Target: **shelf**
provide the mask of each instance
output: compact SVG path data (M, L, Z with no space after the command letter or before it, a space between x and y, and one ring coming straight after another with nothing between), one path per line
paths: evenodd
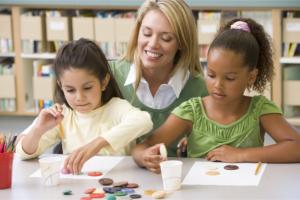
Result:
M42 7L42 6L58 8L59 7L74 7L99 8L103 9L108 8L114 8L114 9L118 8L122 9L131 8L137 8L144 2L140 0L79 0L75 1L69 0L42 0L44 1L38 0L2 0L0 4L5 5L11 6L12 5ZM229 8L229 9L236 8L278 8L283 9L292 8L290 9L300 8L299 0L254 0L250 1L232 0L212 0L208 1L192 0L185 0L192 8L216 8L220 9Z
M22 58L27 59L55 59L56 55L55 53L36 53L32 54L22 53L21 56Z
M300 126L300 117L298 118L287 118L287 121L291 124L295 126Z
M15 53L0 53L0 57L15 57Z
M283 64L300 64L300 57L284 57L280 58L280 63Z

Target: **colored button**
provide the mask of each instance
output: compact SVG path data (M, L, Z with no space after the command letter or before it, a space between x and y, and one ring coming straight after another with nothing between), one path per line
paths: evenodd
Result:
M138 199L142 197L142 195L138 194L131 194L129 197L132 199Z
M88 176L100 176L103 174L101 172L97 171L91 171L93 172L88 172Z
M102 185L106 186L111 185L113 184L113 180L109 178L101 178L100 180L99 178L99 183Z
M97 188L89 188L84 191L85 194L89 194L93 193L96 189Z
M72 195L72 191L70 190L64 190L63 193L63 195Z

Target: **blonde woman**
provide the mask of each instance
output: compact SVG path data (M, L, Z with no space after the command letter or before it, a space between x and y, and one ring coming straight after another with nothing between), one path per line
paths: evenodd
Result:
M166 119L174 108L192 97L201 96L205 96L207 92L202 75L202 71L199 60L198 53L196 24L192 12L186 3L182 0L146 0L139 10L134 28L129 43L128 50L125 56L122 60L110 62L112 72L119 86L123 96L135 106L150 113L154 124L154 129L160 126ZM177 139L174 143L168 146L168 150L169 156L176 156Z

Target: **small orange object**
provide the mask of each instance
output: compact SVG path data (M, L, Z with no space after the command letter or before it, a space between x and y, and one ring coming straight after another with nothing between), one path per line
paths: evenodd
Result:
M92 198L87 196L88 197L81 197L80 200L92 200Z
M102 174L102 172L96 171L91 171L93 172L88 172L88 176L101 176Z
M88 195L90 196L88 197L93 198L101 198L105 197L105 194L103 193L93 193Z
M97 188L89 188L84 191L85 194L89 194L93 193L96 189Z

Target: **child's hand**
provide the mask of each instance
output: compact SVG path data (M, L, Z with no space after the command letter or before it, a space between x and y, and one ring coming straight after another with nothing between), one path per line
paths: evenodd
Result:
M187 157L187 139L188 138L184 137L178 142L177 147L177 157Z
M42 109L39 115L36 123L35 126L36 129L41 130L38 132L44 133L49 130L53 128L62 121L63 117L62 111L63 111L62 105L56 104L51 107L46 109Z
M232 146L226 145L222 145L222 146L215 149L211 151L207 154L207 160L212 161L233 162L243 162L242 155L243 150L240 148L230 147Z
M155 145L150 147L144 150L143 154L142 155L142 160L143 166L147 168L149 170L155 173L160 173L160 166L159 163L167 159L165 158L160 155L160 145L162 144L157 144Z
M73 174L78 174L80 173L83 166L86 161L95 155L100 151L101 147L100 148L97 140L93 140L93 141L79 148L70 154L66 159L64 163L64 169L68 170Z

